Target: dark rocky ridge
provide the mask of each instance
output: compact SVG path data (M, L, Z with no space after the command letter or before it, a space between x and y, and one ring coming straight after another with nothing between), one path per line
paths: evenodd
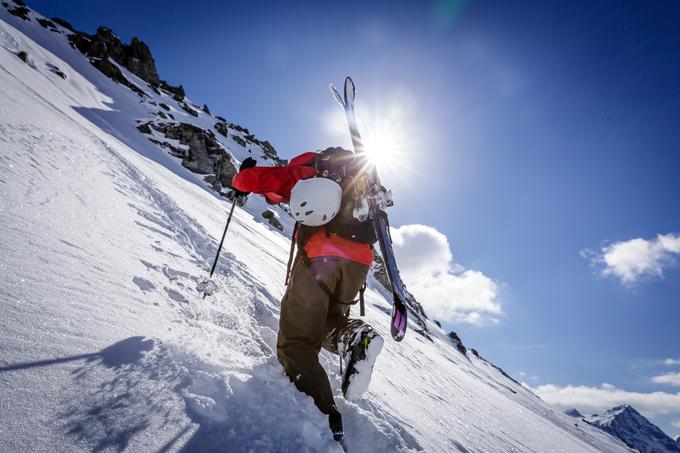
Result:
M182 101L185 97L185 92L182 85L175 87L160 79L153 56L147 44L135 37L132 38L130 44L123 43L117 35L110 29L106 27L99 27L94 35L75 30L67 21L55 17L52 21L73 32L68 37L72 45L85 55L89 57L95 66L107 75L118 82L130 87L131 82L125 83L121 81L121 77L112 68L112 64L106 60L110 58L147 82L156 93L160 94L162 90L172 95L175 100ZM95 62L105 61L106 63L95 64Z
M25 5L23 1L19 0L12 0L17 6L11 8L7 2L2 3L10 14L14 15L26 21L30 20L28 14L30 11Z
M53 22L75 33L77 32L70 23L62 19L58 18L52 18L52 22Z
M83 32L76 32L69 36L70 42L82 53L92 58L103 59L111 58L118 63L127 68L131 72L152 85L158 85L160 81L154 60L148 46L137 38L133 37L129 45L122 43L117 35L111 30L105 27L99 27L93 36Z
M142 97L146 95L144 91L135 85L126 78L118 67L107 58L97 58L95 57L90 59L91 64L104 74L113 80L127 87Z
M37 20L39 24L43 27L48 29L51 31L55 32L59 32L59 31L56 26L55 23L50 20L41 18L38 18Z
M451 331L448 334L449 337L458 351L465 356L467 356L467 349L464 345L462 341L456 332Z
M221 192L222 187L230 187L231 181L237 170L232 161L232 157L216 139L213 132L187 123L158 123L148 122L137 125L139 131L145 134L152 134L152 129L162 134L169 139L176 140L189 148L185 150L175 147L168 143L149 138L153 142L166 149L174 156L182 159L182 166L196 173L213 176L206 179L217 192Z
M219 121L214 125L215 130L223 136L226 137L230 137L242 147L247 147L248 143L256 144L261 148L264 154L263 159L266 160L270 159L274 161L275 165L286 165L287 161L280 158L271 143L265 140L259 140L245 128L237 124L231 123L227 121L223 118L218 116ZM242 133L244 137L228 132L231 129Z
M72 46L89 58L91 64L108 77L130 89L142 98L149 98L146 91L147 87L159 95L166 94L172 97L186 113L194 117L200 116L198 110L187 101L185 91L182 85L172 86L167 81L160 79L152 53L148 45L135 36L127 45L108 27L99 27L93 35L75 29L68 21L58 18L36 18L41 27L60 34L65 28L67 37ZM231 180L236 171L231 154L216 140L213 132L187 123L158 123L146 122L137 126L141 133L151 134L151 128L188 146L188 150L180 149L167 142L150 137L149 140L181 159L183 166L196 173L207 175L205 179L216 192L221 193L223 188L230 188ZM273 146L267 141L259 140L246 129L238 125L227 122L222 116L216 116L220 122L215 125L216 130L226 137L230 135L235 142L244 147L251 143L259 145L264 152L263 160L271 159L278 165L285 165L286 161L279 158ZM21 0L12 0L14 5L2 0L2 5L12 14L30 22L30 11ZM151 101L151 105L157 105L162 109L150 114L164 120L175 120L167 104ZM146 82L148 86L139 86L129 80L114 62L128 70ZM68 76L56 66L50 65L49 70L65 80ZM29 64L29 55L21 50L16 56ZM229 128L245 133L245 139L229 133ZM209 115L213 116L206 104L200 110Z

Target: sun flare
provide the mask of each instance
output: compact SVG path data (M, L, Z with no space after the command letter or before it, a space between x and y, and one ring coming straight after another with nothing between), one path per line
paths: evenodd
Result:
M373 112L373 114L367 115L365 121L361 126L364 133L364 149L370 161L383 170L393 169L400 164L404 157L404 151L407 144L405 139L403 122L399 116L387 114L380 112Z
M411 175L414 168L412 162L417 150L418 139L421 135L417 128L417 122L409 118L409 113L414 110L401 98L400 101L377 103L377 105L360 103L357 109L357 115L358 127L361 132L364 151L369 161L376 166L382 179L394 183L398 180L405 180ZM329 135L349 138L347 131L347 124L344 114L337 108L330 111L323 119L324 128Z
M394 136L386 134L377 134L366 137L364 145L367 156L371 162L379 166L383 166L389 163L390 160L399 146Z

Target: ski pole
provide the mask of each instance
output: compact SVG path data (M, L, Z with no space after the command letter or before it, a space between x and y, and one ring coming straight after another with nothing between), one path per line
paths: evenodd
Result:
M233 214L238 198L238 196L234 195L234 199L229 213L227 221L216 255L211 269L209 278L212 278L214 272L218 261L219 257L225 238L228 228L232 218Z

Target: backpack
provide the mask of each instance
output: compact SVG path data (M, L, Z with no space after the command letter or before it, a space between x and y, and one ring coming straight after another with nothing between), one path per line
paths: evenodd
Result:
M360 220L354 217L354 210L360 203L361 197L355 184L356 179L360 174L366 161L352 152L339 147L331 147L319 152L314 162L318 175L333 180L342 187L342 200L339 212L329 223L319 227L312 227L305 225L300 225L297 232L298 246L303 247L309 237L319 229L325 229L327 236L334 234L354 241L373 245L377 239L370 219Z
M304 249L308 239L320 229L325 230L325 234L329 237L334 234L354 241L371 245L378 241L370 217L360 221L354 215L354 209L361 203L361 196L355 183L367 161L352 152L339 147L331 147L318 153L313 163L317 170L318 175L332 180L339 184L342 189L342 200L340 209L334 218L327 224L316 227L301 224L296 222L291 240L291 246L285 281L286 287L289 281L295 256L300 256L311 271L314 278L324 292L333 300L341 304L350 305L360 302L360 313L362 317L365 312L363 295L366 287L366 281L361 288L358 301L346 302L337 300L329 289L313 271ZM296 244L298 249L298 254L293 257Z

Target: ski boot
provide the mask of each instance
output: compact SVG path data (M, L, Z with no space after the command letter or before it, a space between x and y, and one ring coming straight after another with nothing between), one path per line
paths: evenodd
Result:
M356 332L353 338L344 350L344 358L346 365L342 378L341 388L345 399L350 401L358 399L366 390L370 383L373 368L375 361L383 346L384 340L369 325L364 325L361 329Z

